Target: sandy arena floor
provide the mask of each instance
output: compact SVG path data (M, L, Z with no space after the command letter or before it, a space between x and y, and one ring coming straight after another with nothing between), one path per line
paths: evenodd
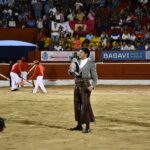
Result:
M92 133L84 134L81 132L74 132L67 130L71 127L75 126L73 107L73 86L51 86L46 88L48 89L48 94L36 93L38 94L31 94L32 88L25 88L13 93L7 88L0 88L0 116L6 118L6 128L4 132L0 132L0 150L150 150L150 86L99 86L92 92L91 101L96 119L96 124L92 124Z

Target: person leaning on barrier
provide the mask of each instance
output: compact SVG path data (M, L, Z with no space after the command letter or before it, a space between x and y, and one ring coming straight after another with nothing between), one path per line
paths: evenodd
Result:
M90 128L90 122L95 122L95 120L92 108L90 102L90 96L92 91L95 87L97 83L97 75L96 68L94 62L93 62L89 60L90 50L86 48L81 48L79 56L80 58L79 60L75 58L73 58L69 68L69 72L70 74L75 76L75 80L74 97L74 105L75 119L77 122L77 126L73 128L69 129L72 131L81 130L83 130L83 133L88 133L91 131ZM84 130L82 126L84 124L86 124L86 126ZM92 79L92 84L90 83L90 79Z

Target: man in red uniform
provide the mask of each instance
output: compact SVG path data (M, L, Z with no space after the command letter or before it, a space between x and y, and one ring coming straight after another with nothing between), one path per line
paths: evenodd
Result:
M20 75L21 77L21 70L20 66L21 60L17 60L17 62L13 65L10 73L11 81L11 91L15 91L19 90L18 86L22 84L22 81Z
M35 66L33 74L30 79L33 79L31 80L36 79L35 86L35 88L33 90L34 95L37 91L39 87L40 87L43 92L43 93L47 93L47 91L45 87L44 88L43 79L45 69L43 65L42 66L38 60L37 60L33 62L35 63L34 64Z
M27 79L27 73L29 70L29 65L26 61L26 59L27 58L23 57L20 59L22 60L20 64L21 72L21 77L24 82L24 84L26 84L26 82L25 82ZM25 86L25 85L24 85L24 86Z

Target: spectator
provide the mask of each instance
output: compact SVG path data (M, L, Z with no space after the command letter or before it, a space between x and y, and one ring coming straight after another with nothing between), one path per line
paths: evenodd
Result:
M59 51L63 51L63 49L61 45L58 44L60 43L56 43L56 45L54 45L54 50Z
M88 19L91 20L95 20L95 14L91 9L87 16Z
M122 35L122 40L125 41L129 41L130 39L130 33L129 33L126 31L124 31Z
M127 42L123 42L121 46L121 50L128 50L128 45L125 43Z
M137 45L137 50L145 50L145 46L142 42L138 42Z
M145 50L150 50L150 43L147 42L145 45Z
M68 21L70 21L74 20L75 16L73 11L69 11L69 14L67 16Z
M82 44L80 40L79 36L78 37L77 35L73 41L73 48L74 50L78 50L79 51L81 47Z
M135 42L136 38L135 34L133 32L130 37L130 41Z
M77 0L75 4L75 6L76 10L82 9L80 8L83 7L83 5L80 0Z
M90 34L87 34L84 41L82 42L88 44L89 44L94 36L92 33L88 33Z
M52 41L53 43L57 43L59 39L59 34L60 36L59 31L59 27L57 23L55 21L52 25L52 29L51 34Z
M112 48L112 50L117 51L119 51L121 48L118 42L115 42Z
M42 3L39 1L41 0L37 0L34 4L33 2L33 7L36 19L41 18L42 7Z
M41 30L43 29L43 20L40 18L38 18L36 22L37 26L38 29Z
M37 44L39 47L39 49L44 49L44 47L45 41L44 43L45 36L42 31L40 31L37 37Z
M79 9L78 9L76 14L75 17L78 21L83 21L85 18L85 14Z

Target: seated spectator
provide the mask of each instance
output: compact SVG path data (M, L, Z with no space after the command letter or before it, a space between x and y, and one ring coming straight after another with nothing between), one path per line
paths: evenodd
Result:
M119 51L121 48L118 42L115 42L113 45L112 50L117 51Z
M90 11L87 16L87 19L91 20L95 20L95 14L93 10L90 10Z
M76 36L74 40L72 41L73 45L73 49L76 50L80 50L82 44L80 40L79 36Z
M50 37L45 37L44 40L44 49L48 49L49 45L51 44L51 40Z
M50 44L48 48L48 50L53 51L54 49L54 45L52 44Z
M131 33L130 37L130 41L135 42L136 38L135 34L133 33Z
M108 34L107 34L104 32L102 32L101 36L100 34L100 39L102 43L103 46L105 46L109 38Z
M145 44L144 46L143 42L137 42L137 50L145 50Z
M82 42L85 43L89 44L94 36L92 33L88 33L90 34L87 34L84 41Z
M121 50L135 50L135 49L134 45L129 42L128 43L124 42L123 43L121 47Z
M136 37L139 41L140 40L144 39L144 33L142 31L138 31L137 33L136 31Z
M107 42L106 45L102 45L104 48L104 50L108 50L108 51L112 49L112 46L110 42Z
M45 39L45 36L42 31L40 31L37 37L37 44L39 47L39 49L44 49L45 40L44 42Z
M130 39L130 33L125 30L122 35L122 40L128 42Z
M127 46L127 50L135 50L135 46L130 42L128 42Z
M121 46L121 50L128 50L128 45L125 43L127 42L123 42Z
M146 29L145 28L144 35L144 41L149 41L150 39L150 31L149 31Z
M32 28L36 26L36 23L34 19L32 18L31 18L27 20L26 25L26 26L30 28L31 27Z
M58 44L60 43L56 43L56 45L54 45L54 50L57 51L63 51L63 47L60 45Z
M115 32L111 34L111 38L114 42L114 39L116 41L120 39L120 34L116 32Z
M145 45L145 50L150 50L150 41L148 44L148 41Z
M8 25L8 27L16 27L16 21L12 18L13 19L9 20Z

